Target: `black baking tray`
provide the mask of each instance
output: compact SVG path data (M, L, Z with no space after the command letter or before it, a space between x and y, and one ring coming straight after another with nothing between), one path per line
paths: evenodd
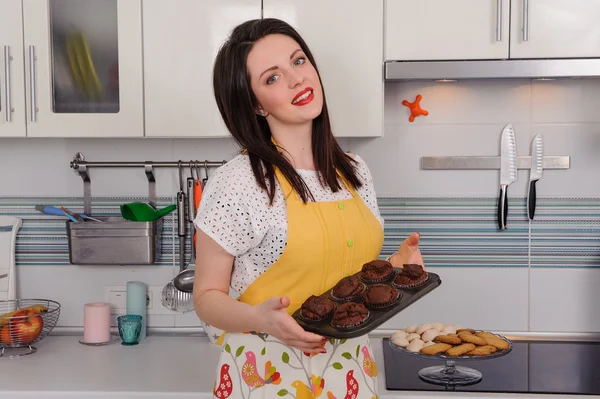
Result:
M356 327L340 329L331 325L333 313L324 319L317 321L308 321L300 317L300 308L293 313L292 316L304 330L330 338L345 339L353 338L367 334L381 325L404 309L411 305L441 285L442 282L438 274L428 272L428 279L423 285L412 288L399 288L395 286L400 292L401 297L396 303L384 308L371 308L367 307L370 313L368 320L364 323ZM394 277L402 270L399 268L395 268L395 273L389 280L376 284L392 284ZM330 296L332 287L321 295L326 296L338 304L344 303L348 301L337 301ZM362 297L352 301L355 302L364 303ZM368 287L374 284L364 283Z

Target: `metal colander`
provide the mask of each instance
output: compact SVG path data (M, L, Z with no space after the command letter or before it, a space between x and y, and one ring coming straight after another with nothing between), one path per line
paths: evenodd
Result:
M38 342L50 333L58 321L61 306L58 302L50 300L40 299L16 299L14 300L0 301L0 347L1 351L0 356L4 355L5 349L10 348L28 348L28 352L23 354L28 354L37 351L32 345Z
M162 305L168 309L175 311L181 312L185 312L190 311L194 309L193 293L189 292L183 292L177 289L172 280L163 288L161 301Z

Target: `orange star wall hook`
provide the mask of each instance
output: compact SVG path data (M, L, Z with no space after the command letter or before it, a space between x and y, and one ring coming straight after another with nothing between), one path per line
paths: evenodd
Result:
M422 115L427 117L428 113L429 112L421 108L420 103L422 96L418 93L414 102L410 102L406 100L403 101L402 104L410 109L411 115L409 116L409 120L410 122L414 122L415 118Z

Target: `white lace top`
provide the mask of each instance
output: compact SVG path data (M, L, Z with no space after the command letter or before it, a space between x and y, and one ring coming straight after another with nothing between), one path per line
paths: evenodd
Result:
M194 224L217 242L224 250L234 256L234 262L230 288L242 293L246 287L277 261L285 247L287 239L287 212L282 190L277 180L273 206L269 206L268 193L259 187L252 172L249 155L238 155L211 175L204 189L199 210ZM346 187L335 193L321 185L317 171L296 169L298 173L305 181L317 202L337 201L351 198L351 194ZM357 168L364 186L356 191L383 226L384 222L379 211L371 174L366 164L359 156L355 155Z

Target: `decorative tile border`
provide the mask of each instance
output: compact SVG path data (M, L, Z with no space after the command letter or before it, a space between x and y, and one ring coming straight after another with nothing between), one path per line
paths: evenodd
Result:
M532 223L531 236L531 267L540 268L600 268L600 199L555 199L545 202L539 213L536 208L536 221Z
M438 267L497 267L524 268L528 267L528 224L523 199L509 199L509 207L507 229L498 232L496 215L497 209L497 198L381 198L379 202L381 214L385 220L385 238L382 255L386 256L396 251L402 240L412 232L416 231L421 234L420 248L426 265Z
M507 230L497 231L497 198L379 198L380 212L385 220L385 237L381 258L392 254L407 235L414 231L421 233L421 249L426 266L447 267L525 268L529 266L539 268L600 268L600 199L538 198L535 221L530 222L526 214L526 198L510 198ZM16 258L18 266L35 265L69 265L65 219L36 212L34 206L40 204L64 206L75 212L82 212L82 198L26 198L0 197L0 214L16 216L24 221L17 238ZM166 265L170 266L178 262L179 247L174 213L163 219L163 229L161 233L162 247L157 266ZM94 215L107 216L120 216L119 205L127 202L147 200L140 197L117 198L113 197L95 197L92 202ZM159 208L175 202L172 197L160 197L157 201ZM186 244L187 254L190 247Z
M379 202L381 213L386 221L384 246L382 252L382 258L393 253L407 235L414 231L421 232L421 250L426 265L438 267L515 267L554 268L600 268L600 199L590 198L538 198L534 222L527 218L526 198L509 198L507 230L501 231L497 230L497 198L381 198Z
M83 212L83 199L74 197L28 198L0 197L0 215L12 216L21 218L23 222L17 236L15 259L17 266L40 265L54 265L58 266L69 265L68 243L66 227L66 218L43 214L33 208L37 205L63 206L74 212ZM174 212L163 218L163 226L160 239L162 240L161 251L154 266L171 266L178 257L179 249ZM120 216L120 204L136 201L147 201L147 198L137 197L120 198L94 197L92 201L93 216ZM160 208L173 203L173 198L167 197L158 197L156 205Z

